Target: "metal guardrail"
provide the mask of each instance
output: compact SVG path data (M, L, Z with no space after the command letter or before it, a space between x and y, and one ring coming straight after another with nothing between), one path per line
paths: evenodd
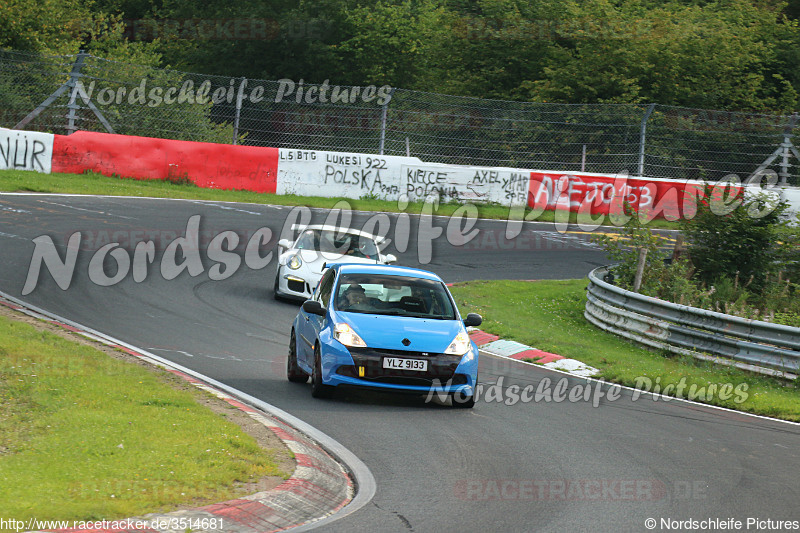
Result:
M648 346L698 358L762 373L796 379L800 366L800 328L748 319L673 303L625 290L604 281L611 267L601 267L591 271L584 316L588 321L600 328Z

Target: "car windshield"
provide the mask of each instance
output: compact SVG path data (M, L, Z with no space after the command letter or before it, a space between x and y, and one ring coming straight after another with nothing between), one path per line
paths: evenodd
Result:
M444 320L454 320L456 315L454 306L443 284L438 281L412 277L368 274L342 274L337 288L335 305L338 310L356 313L407 316Z
M326 253L338 254L370 259L378 259L378 250L374 240L368 237L342 231L314 229L306 229L297 241L295 247L301 250L313 250Z

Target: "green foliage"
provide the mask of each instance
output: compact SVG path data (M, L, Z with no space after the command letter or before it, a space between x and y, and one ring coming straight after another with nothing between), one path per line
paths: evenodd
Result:
M691 281L692 266L684 256L668 261L664 249L668 239L653 233L651 229L643 225L639 216L632 216L618 234L600 234L592 237L593 241L600 244L616 265L613 271L613 282L624 289L633 290L635 278L639 262L639 254L641 249L647 250L646 259L639 293L683 304L701 304L709 297Z
M601 245L609 256L617 265L614 271L615 283L621 287L632 290L638 266L640 250L646 250L645 267L642 288L648 287L650 283L658 283L654 278L655 273L664 265L664 255L661 249L666 240L651 231L648 227L644 226L638 216L630 216L629 221L620 229L619 233L605 233L592 236L592 241ZM628 215L635 214L630 207L626 205L625 210Z
M443 10L435 7L429 2L414 3L406 0L396 4L379 2L375 4L362 6L346 11L343 22L345 33L349 37L336 45L336 54L354 84L372 83L399 86L407 85L409 81L423 77L431 66L430 62L432 48L442 41L442 22Z
M775 312L775 321L781 324L787 325L800 328L800 313L794 312Z
M398 87L441 93L502 99L574 103L635 103L650 102L696 108L791 111L798 105L800 37L794 8L786 8L786 18L779 3L738 0L702 2L643 2L636 0L579 2L575 0L528 2L509 0L383 0L377 3L364 0L322 0L315 2L277 0L232 4L224 0L211 0L199 4L178 0L78 0L26 2L10 0L0 5L0 47L42 52L75 53L81 45L100 56L203 73L266 79L286 78L343 85L389 84ZM255 21L264 27L261 35L202 36L167 31L163 21L192 21ZM161 21L156 31L141 31L141 21ZM122 19L140 20L123 34Z
M81 0L42 0L35 2L20 0L8 0L0 3L0 48L10 48L18 50L39 52L46 51L54 53L75 53L81 41L82 29L92 25L103 17L92 14Z
M88 58L82 70L84 88L114 129L115 133L188 139L198 141L231 143L233 128L228 124L218 124L210 118L212 104L181 103L159 106L129 104L126 98L106 106L98 104L97 93L104 89L116 91L124 87L127 95L146 78L147 88L180 87L184 80L182 73L162 69L164 44L159 40L129 40L119 7L124 4L107 3L101 10L90 0L67 0L63 2L48 0L29 2L12 0L0 4L0 50L7 49L30 52L43 57L32 69L18 58L0 77L0 91L3 95L3 108L16 110L19 120L39 104L67 79L63 72L69 72L72 56L82 49L96 58ZM87 108L78 112L81 129L106 131ZM65 124L63 109L56 111L52 107L37 120L48 125ZM63 117L45 120L48 114L60 113ZM67 55L66 61L49 57L55 54ZM46 92L39 94L29 88L37 87ZM56 104L65 105L68 93Z
M786 225L783 216L788 207L786 203L765 194L761 194L729 202L707 187L704 196L698 202L696 216L683 222L683 230L690 248L691 260L696 269L696 277L708 285L721 278L751 280L753 290L759 291L763 288L768 276L781 270L780 262L785 246L778 239L781 228Z
M10 49L47 54L75 54L81 49L111 59L141 64L160 65L159 42L131 42L124 36L125 26L121 21L121 16L112 11L98 11L90 0L39 0L35 2L15 0L0 3L0 49Z
M593 241L601 244L610 258L617 263L613 271L613 283L627 290L633 290L641 248L648 251L639 293L684 305L712 310L726 314L796 326L800 312L800 250L800 225L790 225L784 215L787 205L773 197L758 195L744 199L734 196L726 198L707 188L697 203L697 215L681 223L687 240L688 253L678 254L669 261L664 261L663 240L642 224L639 216L632 216L618 234L594 235ZM629 214L635 214L626 206Z
M570 26L565 26L564 39L559 44L558 60L547 65L544 79L526 83L531 98L564 102L655 102L697 108L732 109L792 109L798 102L798 86L788 82L794 76L786 66L785 51L797 48L797 23L786 21L770 7L740 0L697 3L672 2L644 4L636 1L614 2L606 0L571 5L570 18L578 29L566 31Z
M784 278L800 284L800 214L798 214L792 219L788 220L786 224L782 224L777 230L777 240L781 245L778 250L778 260L781 266Z
M186 83L192 83L191 94L198 94L201 82L185 78L183 73L171 70L158 69L146 64L131 64L92 58L87 61L86 73L101 80L93 84L89 81L86 90L93 92L90 96L117 133L129 135L154 136L160 138L222 143L231 143L233 135L233 126L227 122L217 123L211 118L213 102L199 103L193 100L162 103L153 97L153 89L181 88ZM103 105L99 100L101 91L110 91L114 94L123 94L123 98L118 98L108 105ZM144 86L143 96L139 99L133 98L134 91ZM104 131L102 124L94 123L94 129ZM89 115L88 110L83 110L84 115Z

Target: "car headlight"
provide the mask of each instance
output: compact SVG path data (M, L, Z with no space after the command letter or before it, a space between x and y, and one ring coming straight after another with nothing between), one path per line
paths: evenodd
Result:
M457 334L444 353L450 355L463 355L468 352L471 346L470 340L466 332L462 331Z
M294 254L287 262L287 266L291 269L295 270L299 269L302 265L302 261L299 255L300 254Z
M352 328L347 323L340 323L335 326L334 331L334 338L344 345L354 347L366 347L366 343L362 340L358 334L354 332Z

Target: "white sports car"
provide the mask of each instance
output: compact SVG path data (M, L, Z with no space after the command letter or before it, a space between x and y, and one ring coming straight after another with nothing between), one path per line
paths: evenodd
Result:
M278 243L278 263L274 286L274 298L294 298L303 300L311 298L326 266L337 263L388 264L398 261L395 255L389 254L385 255L380 253L380 244L385 240L381 237L360 231L341 227L322 225L308 225L303 228L298 237L293 243L287 239L281 239Z

